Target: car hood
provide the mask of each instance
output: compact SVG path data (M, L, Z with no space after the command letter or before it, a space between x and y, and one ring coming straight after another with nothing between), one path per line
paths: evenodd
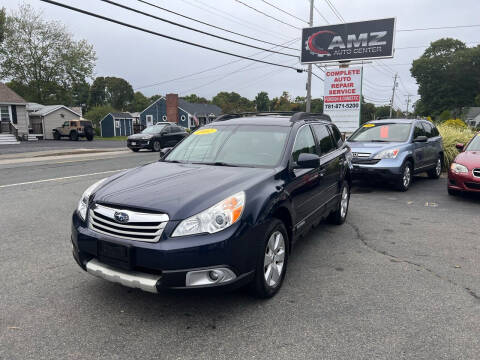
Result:
M395 142L382 143L380 142L347 142L348 146L350 147L352 152L358 152L375 154L383 150L397 147L405 145L405 143Z
M455 157L455 162L459 163L466 166L470 169L476 168L480 168L480 151L466 151L457 155L456 159Z
M134 134L129 136L128 139L133 140L145 139L149 139L153 137L153 135L149 134Z
M169 214L170 220L180 220L198 213L210 207L229 196L241 191L245 191L274 174L274 169L218 166L157 162L130 170L106 182L95 193L92 201L117 207L139 209Z

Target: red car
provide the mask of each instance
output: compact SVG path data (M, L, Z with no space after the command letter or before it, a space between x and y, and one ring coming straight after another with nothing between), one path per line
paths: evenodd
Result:
M477 133L469 142L465 147L463 144L457 144L456 146L461 152L455 159L450 168L448 174L448 192L450 195L454 195L461 191L470 192L475 192L480 193L480 133Z

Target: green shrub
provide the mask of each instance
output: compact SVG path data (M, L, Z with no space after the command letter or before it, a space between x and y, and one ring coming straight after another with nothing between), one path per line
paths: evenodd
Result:
M449 110L444 110L439 116L440 121L445 121L451 118L451 114Z
M451 125L452 123L446 124L450 121L454 122L460 119L453 120L453 119L445 122L438 126L437 127L443 139L444 151L444 168L448 169L451 163L454 159L458 153L456 146L457 143L461 143L465 144L473 137L474 133L473 131L465 126ZM463 121L459 120L463 123L464 125Z

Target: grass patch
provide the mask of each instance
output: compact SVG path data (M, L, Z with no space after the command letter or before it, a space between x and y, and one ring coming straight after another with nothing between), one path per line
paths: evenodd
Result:
M106 137L96 136L95 139L96 140L114 141L125 141L127 140L127 136L122 136L110 137Z

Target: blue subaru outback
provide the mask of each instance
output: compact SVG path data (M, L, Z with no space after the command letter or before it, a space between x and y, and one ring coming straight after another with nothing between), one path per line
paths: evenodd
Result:
M355 131L349 138L347 142L352 151L353 179L366 179L370 181L378 180L393 183L398 190L407 191L411 183L414 174L426 172L430 178L438 179L441 173L444 150L441 137L436 127L430 122L424 120L408 119L388 119L368 122Z

